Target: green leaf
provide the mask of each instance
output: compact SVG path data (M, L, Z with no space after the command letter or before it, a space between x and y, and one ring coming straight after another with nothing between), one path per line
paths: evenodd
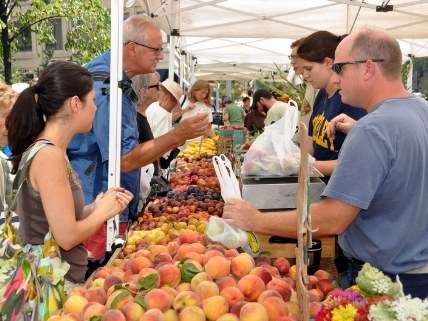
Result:
M136 286L137 288L137 290L148 290L153 289L156 285L157 280L158 282L158 278L159 278L157 274L151 274L147 276L139 279Z
M192 262L186 261L180 265L181 276L181 280L184 282L191 282L191 281L195 275L203 271L201 270L195 266Z
M134 302L138 304L145 309L146 309L146 306L144 298L142 295L137 295L136 297L135 295Z
M119 303L121 299L125 297L130 295L131 294L130 291L126 290L124 290L118 294L114 299L111 304L111 308L115 309L117 304Z
M94 316L90 318L89 321L102 321L102 317L100 316Z

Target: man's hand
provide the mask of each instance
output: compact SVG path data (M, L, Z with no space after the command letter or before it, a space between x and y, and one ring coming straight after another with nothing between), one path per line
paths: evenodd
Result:
M252 231L256 230L257 223L259 218L262 214L252 205L248 202L241 199L229 199L225 204L222 217L232 224L237 226L244 230Z
M357 121L347 115L342 113L331 120L327 128L327 134L329 138L334 139L336 131L337 130L338 130L346 134L353 128L356 122Z
M209 118L207 113L198 113L196 116L190 117L181 121L175 129L177 135L183 142L187 140L205 135L209 135L211 128L211 123L209 122Z

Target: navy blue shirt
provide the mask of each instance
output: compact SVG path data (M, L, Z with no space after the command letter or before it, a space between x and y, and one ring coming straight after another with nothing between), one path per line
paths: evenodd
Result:
M94 86L96 94L96 103L97 109L92 128L90 132L76 135L68 146L67 153L73 168L78 174L81 180L86 204L93 202L99 193L104 192L108 189L108 169L109 147L109 101L110 95L102 95L102 88L105 86L102 81L95 81ZM124 155L130 152L139 142L139 135L137 123L137 108L128 96L123 95L122 102L121 154ZM120 221L127 221L129 214L135 215L137 211L139 190L140 170L138 169L127 173L121 172L121 186L130 191L134 196L127 209L120 216ZM110 51L107 52L95 58L85 66L90 72L106 72L110 73ZM123 74L123 81L130 81L126 74Z
M347 135L337 130L334 140L327 137L327 127L332 119L342 113L346 114L355 120L359 119L367 114L366 109L358 108L342 103L339 91L336 91L334 95L329 98L325 89L321 89L318 94L315 100L312 114L310 119L308 133L312 137L314 154L313 155L316 160L334 160L338 158L338 154Z

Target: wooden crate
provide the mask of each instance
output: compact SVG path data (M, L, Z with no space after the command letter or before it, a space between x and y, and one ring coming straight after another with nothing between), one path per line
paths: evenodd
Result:
M258 239L260 243L261 251L268 251L273 258L278 257L295 258L295 249L297 246L297 241L295 244L291 243L272 243L269 241L271 237L270 235L256 233ZM323 237L318 239L320 239L322 244L322 248L321 257L326 258L334 258L335 254L335 237Z

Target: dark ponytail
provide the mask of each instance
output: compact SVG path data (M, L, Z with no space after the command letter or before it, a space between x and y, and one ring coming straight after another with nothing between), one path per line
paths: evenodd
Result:
M337 36L327 31L318 31L313 33L302 40L297 52L298 56L303 59L312 62L323 63L325 58L329 58L334 59L335 51L340 41L347 35Z
M74 63L63 61L56 61L51 64L43 71L35 85L24 90L18 97L11 111L6 120L5 124L8 131L8 142L12 151L12 159L13 167L12 172L16 173L23 153L38 137L51 117L60 111L67 99L74 96L78 96L82 101L92 89L93 85L91 75L86 69Z

